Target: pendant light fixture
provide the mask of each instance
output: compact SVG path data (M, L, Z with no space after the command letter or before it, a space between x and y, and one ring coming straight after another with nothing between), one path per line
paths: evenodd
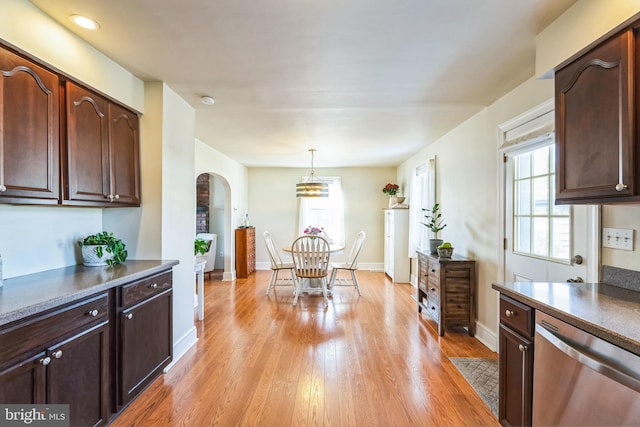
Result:
M296 197L329 197L329 189L327 183L320 182L315 180L314 169L314 155L315 149L308 149L311 153L311 172L309 178L304 182L296 184Z

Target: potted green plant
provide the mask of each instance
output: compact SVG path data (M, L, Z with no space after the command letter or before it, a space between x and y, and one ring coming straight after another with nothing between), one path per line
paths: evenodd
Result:
M431 209L422 208L422 211L425 212L425 218L426 222L422 222L433 234L433 238L430 239L430 250L431 254L436 254L438 246L442 245L443 241L442 239L438 239L438 233L446 227L446 224L443 223L442 213L440 211L440 205L436 202Z
M83 263L86 266L103 266L108 265L110 266L124 262L128 255L125 244L119 239L115 237L112 232L104 231L99 233L87 236L77 242L82 251Z
M194 242L194 255L203 255L208 251L211 241L204 240L202 239L198 239L196 238Z

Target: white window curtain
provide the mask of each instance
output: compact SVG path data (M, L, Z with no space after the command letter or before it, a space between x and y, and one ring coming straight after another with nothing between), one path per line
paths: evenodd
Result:
M316 181L326 182L329 186L329 197L303 198L299 198L299 235L302 235L305 228L309 226L323 227L331 244L345 246L344 225L344 207L342 187L340 177L316 177ZM308 178L302 177L303 181Z
M430 209L433 205L435 201L436 158L435 156L424 163L416 167L415 173L412 181L410 211L409 236L409 252L410 256L416 258L416 249L428 247L428 241L431 237L428 229L421 223L425 221L423 209Z

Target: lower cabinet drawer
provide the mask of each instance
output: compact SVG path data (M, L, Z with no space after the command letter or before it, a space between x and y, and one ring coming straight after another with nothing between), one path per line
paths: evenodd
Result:
M68 305L46 314L36 316L30 320L22 321L18 324L0 331L0 366L7 360L14 358L32 350L36 346L46 345L63 336L67 335L92 323L108 319L109 298L108 293L103 293L85 300Z
M121 293L121 306L126 308L134 305L152 296L160 293L172 287L172 273L168 272L148 277L127 285L122 286Z

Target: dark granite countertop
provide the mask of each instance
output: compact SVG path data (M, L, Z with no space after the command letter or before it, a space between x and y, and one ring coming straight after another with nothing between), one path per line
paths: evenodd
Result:
M110 267L87 267L83 265L76 265L63 268L45 271L4 280L4 284L0 289L0 326L55 307L64 304L75 301L111 288L166 270L178 264L177 260L129 260L121 264Z
M574 326L639 355L640 355L640 292L600 283L572 283L515 282L511 283L494 283L492 287L501 293Z

